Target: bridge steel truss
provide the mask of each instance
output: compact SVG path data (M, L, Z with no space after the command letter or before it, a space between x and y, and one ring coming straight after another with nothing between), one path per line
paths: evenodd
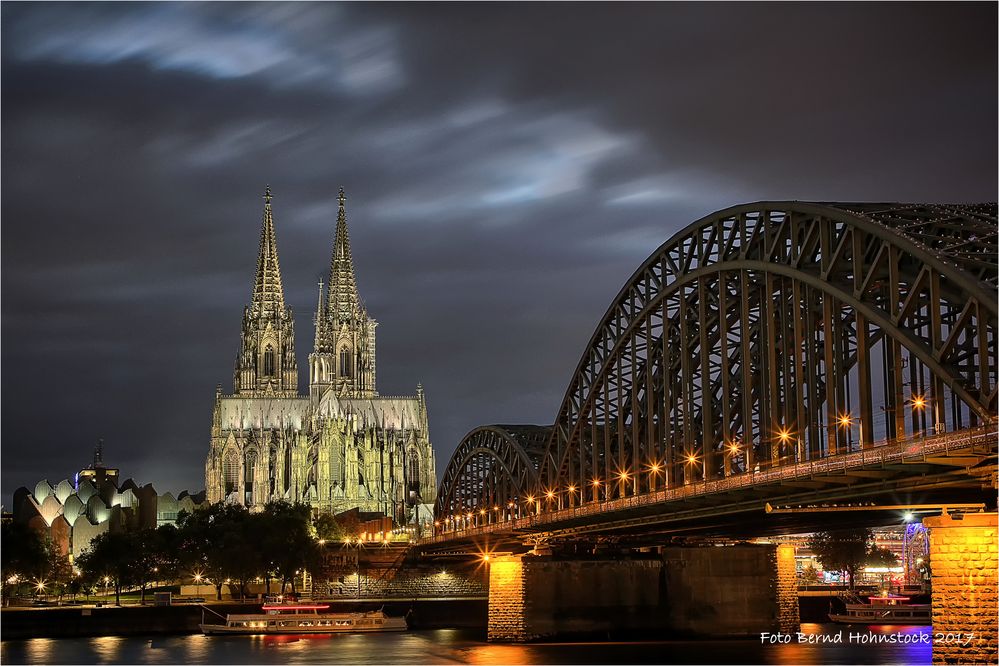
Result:
M501 497L510 502L544 502L549 509L652 492L665 488L807 462L867 448L876 442L969 428L995 421L999 383L997 231L996 204L955 205L764 202L725 209L691 224L662 245L633 275L606 312L582 356L541 455L520 456L513 436L493 438L494 448L478 444L489 429L478 429L467 435L446 470L437 507L439 518L487 508ZM538 459L536 473L511 465Z
M537 470L550 434L550 428L526 425L493 425L476 428L464 437L445 471L435 506L435 516L441 517L453 528L457 520L462 526L474 518L476 524L519 516L519 503L537 483Z

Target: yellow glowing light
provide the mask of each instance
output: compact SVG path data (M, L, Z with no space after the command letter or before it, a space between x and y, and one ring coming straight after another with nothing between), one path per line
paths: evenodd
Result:
M483 554L481 559L482 559L483 562L487 562L490 560L490 556L487 554Z
M110 580L109 576L105 576L103 580L105 584L108 584ZM194 580L198 581L201 579L200 575L196 575Z
M914 395L911 400L912 406L917 409L921 409L925 407L926 403L925 397L921 395Z
M471 519L473 515L472 512L468 512L466 515L466 518Z
M781 441L785 442L791 438L790 432L786 429L782 429L778 431L778 436Z
M576 488L574 485L570 485L567 490L571 493L574 492L575 492Z
M627 472L623 471L619 473L619 478L622 480L627 480L629 476Z
M739 452L740 448L739 448L738 444L733 442L729 446L729 448L730 452L734 454Z
M554 492L550 490L546 492L546 496L548 499L552 499L554 496Z
M657 463L653 463L650 467L650 471L654 473L658 473L660 470L660 465Z
M325 545L326 541L326 540L321 538L321 539L318 540L319 545Z
M534 497L532 496L528 496L527 498L527 502L529 503L534 502Z
M514 507L514 503L513 502L509 502L507 506L508 508L512 508Z
M494 506L493 509L494 511L498 511L499 509L499 507L498 506Z
M839 420L839 425L844 427L852 425L852 419L850 414L844 414L839 417L838 422Z
M689 454L687 457L686 462L689 464L693 464L697 462L697 458L694 454Z
M39 581L36 586L37 590L42 591L45 589L45 585L44 581Z
M485 509L480 509L480 515L485 515L486 512Z

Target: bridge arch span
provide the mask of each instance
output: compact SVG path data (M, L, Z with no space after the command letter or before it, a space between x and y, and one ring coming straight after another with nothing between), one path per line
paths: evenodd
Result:
M550 427L530 425L491 425L476 428L465 435L445 469L435 505L435 516L445 519L474 511L486 511L493 521L497 512L506 512L510 503L517 507L537 484L537 472L541 456L550 437Z
M992 420L997 409L997 306L996 205L846 204L763 202L732 207L698 220L665 242L634 274L609 307L591 339L570 382L549 439L534 493L588 487L584 501L644 492L666 484L685 483L818 458L872 445L874 441L963 428Z

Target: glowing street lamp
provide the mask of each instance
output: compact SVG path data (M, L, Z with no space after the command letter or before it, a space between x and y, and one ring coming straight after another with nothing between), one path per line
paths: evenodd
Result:
M911 397L911 404L913 408L918 409L922 409L926 407L927 402L926 397L922 395L916 394Z
M844 413L838 417L838 423L840 427L850 427L853 422L852 415L848 413Z
M601 483L599 479L593 479L592 483L593 489L593 501L599 501L599 488Z
M620 482L620 496L625 498L626 494L626 484L629 478L628 470L623 470L618 474L618 478Z
M654 492L656 489L656 478L658 477L661 467L657 460L648 466L649 474L649 486L651 491Z

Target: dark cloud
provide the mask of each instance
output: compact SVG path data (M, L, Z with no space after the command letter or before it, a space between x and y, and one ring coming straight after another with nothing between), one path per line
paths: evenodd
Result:
M264 183L273 187L285 289L296 314L300 360L310 349L316 279L328 269L337 186L345 185L360 290L379 326L379 388L384 394L407 393L425 383L440 470L463 433L482 422L549 422L599 316L633 270L665 239L697 217L736 202L764 199L977 201L996 198L996 5L984 4L584 4L7 3L2 6L2 487L5 504L16 486L67 475L87 462L97 437L124 473L167 490L200 489L214 386L230 384L242 308L251 291Z

